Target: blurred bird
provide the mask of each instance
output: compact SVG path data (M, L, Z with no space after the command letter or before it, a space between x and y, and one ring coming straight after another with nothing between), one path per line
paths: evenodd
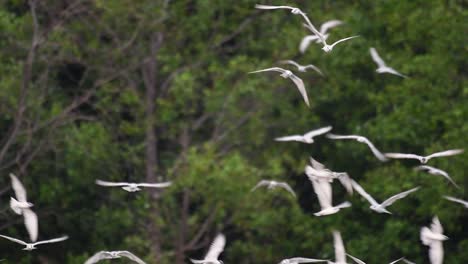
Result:
M115 259L125 257L139 264L146 264L145 262L136 256L132 253L128 251L102 251L98 252L86 261L84 264L93 264L106 259Z
M321 209L322 210L313 214L316 216L324 216L334 214L341 210L341 209L346 208L351 206L350 202L346 201L336 206L332 206L332 190L331 183L326 179L320 179L316 177L307 175L312 184L315 193L316 193Z
M308 96L303 82L300 78L295 75L290 71L282 68L276 67L271 67L273 68L269 68L256 71L249 72L249 74L253 73L257 73L271 71L281 72L280 76L286 79L288 78L292 80L294 82L302 96L307 106L310 106Z
M454 149L450 150L434 153L430 155L426 156L422 156L414 154L393 153L387 153L383 154L388 158L399 159L415 159L419 160L422 164L426 164L431 158L442 157L457 155L462 153L465 151L462 149Z
M280 262L279 264L293 264L308 263L312 263L325 262L328 260L323 260L307 258L297 257L295 258L285 259Z
M276 138L274 139L277 141L295 141L299 142L308 143L309 144L314 143L313 137L315 137L326 133L330 131L332 128L331 126L326 126L328 127L324 127L314 130L310 131L303 135L295 135Z
M468 209L468 201L464 201L464 200L449 196L444 196L444 198L450 201L462 204L463 205Z
M347 256L349 257L355 262L359 264L366 264L365 262L351 255L346 253Z
M159 188L164 188L169 187L172 183L173 182L152 183L137 183L117 182L111 182L99 180L96 180L96 184L107 187L121 187L128 192L134 192L142 190L138 187Z
M371 204L370 209L371 209L379 213L386 213L390 214L392 213L387 210L386 211L386 207L391 205L398 200L403 198L410 194L411 193L416 191L421 187L417 187L400 193L392 196L380 204L363 189L358 183L353 180L351 180L354 189Z
M2 237L9 240L26 246L26 247L22 249L25 250L30 251L36 249L35 245L36 246L41 244L52 243L60 242L65 240L68 239L68 236L65 236L58 238L48 240L40 241L33 243L28 243L21 240L10 237L4 235L0 235L0 237Z
M329 36L329 34L327 34L327 31L332 28L340 25L344 23L343 22L339 20L331 20L322 24L319 31L322 35L325 40L327 40ZM304 53L312 41L314 41L317 43L321 43L320 38L316 35L308 35L302 39L299 49L301 53ZM304 23L304 26L308 27L308 25Z
M370 49L370 53L374 61L378 66L376 72L381 73L388 73L396 75L404 78L408 78L408 77L398 72L392 68L387 66L377 52L375 48L371 47Z
M342 238L340 232L336 231L333 231L334 244L335 256L335 262L329 261L327 262L330 264L347 264L346 257L347 254L349 256L360 261L359 259L353 257L345 252L345 250Z
M282 188L286 190L290 193L295 197L296 197L296 194L288 184L284 182L279 182L271 180L260 180L262 181L258 182L256 186L251 189L251 191L255 191L258 188L263 186L267 186L267 188L271 190L271 189L278 188L276 187Z
M192 263L201 264L223 264L222 260L218 260L218 258L221 253L224 249L226 241L225 236L222 234L218 234L212 243L204 259L202 260L198 260L190 259Z
M444 171L437 168L425 165L421 165L416 167L415 166L415 170L420 171L427 171L427 173L434 175L439 175L444 177L454 185L455 187L459 188L459 187L452 179L448 174L448 173Z
M443 248L443 244L442 246L443 241L447 240L449 238L443 234L443 229L439 220L437 216L435 216L432 221L431 228L425 227L421 227L420 238L424 245L429 246L429 256L431 264L443 264L443 254L444 256Z
M11 197L10 200L10 208L17 214L23 215L24 223L30 238L31 242L36 242L38 235L38 219L36 214L30 209L33 205L33 204L27 201L27 193L23 185L15 175L10 173L11 180L13 189L15 193L17 200Z
M314 179L320 180L318 179L326 180L332 183L334 179L338 179L343 186L344 186L346 190L349 194L353 194L353 190L350 179L349 175L345 172L334 172L327 168L322 164L311 157L310 159L311 166L306 165L305 170L305 174L309 177L316 178Z
M330 133L326 135L327 138L340 140L341 139L352 139L365 144L368 146L373 153L375 157L376 157L381 161L387 161L388 159L375 147L371 141L370 141L365 137L357 135L336 135Z
M297 67L298 71L302 72L306 72L308 68L309 69L312 69L318 73L323 76L323 74L321 70L317 67L316 66L311 64L307 65L301 65L296 62L292 60L283 60L279 62L283 64L289 64L294 66Z

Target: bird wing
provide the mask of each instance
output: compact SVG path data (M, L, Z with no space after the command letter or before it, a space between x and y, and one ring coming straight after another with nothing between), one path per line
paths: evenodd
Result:
M212 243L204 259L207 260L217 260L219 256L224 249L226 241L226 239L224 235L220 233L221 234L218 234Z
M300 44L299 49L301 53L305 53L306 50L310 44L312 42L320 38L316 35L308 35L303 38Z
M353 193L353 187L351 181L351 179L347 173L340 173L340 176L339 174L338 179L340 182L344 187L348 193L352 195Z
M392 205L394 202L405 197L411 193L416 191L421 187L416 187L411 189L400 193L393 196L389 198L383 202L382 201L382 206L385 207Z
M12 187L15 193L16 199L21 202L26 202L27 200L27 193L23 185L19 180L14 174L10 173L11 183L12 183Z
M344 246L340 232L336 231L333 231L334 244L335 256L336 263L346 263L346 255Z
M373 153L375 157L376 157L381 161L386 161L388 160L383 153L380 152L371 141L364 137L363 138L365 139L365 143L366 143Z
M325 165L324 165L311 157L310 158L310 162L313 168L319 170L326 170L326 169Z
M374 61L378 66L379 67L387 67L385 63L381 57L380 57L375 48L371 47L370 49L370 53L372 58Z
M296 197L296 195L294 191L289 185L290 184L288 184L284 182L280 182L282 183L278 183L278 187L279 186L285 189L289 192L295 197Z
M428 159L436 157L442 157L455 155L460 154L464 152L464 149L453 149L451 150L450 150L434 153L426 157Z
M408 264L417 264L415 263L410 261L404 258L403 257L403 261Z
M359 264L366 264L366 263L359 259L349 254L345 254L348 256L355 262Z
M311 32L317 36L321 43L325 44L325 39L324 37L315 27L305 15L303 15L306 20L307 24L303 24L306 28L310 30Z
M376 205L377 206L379 205L374 198L369 195L356 181L352 180L351 179L351 183L354 189L355 190L363 197L372 205Z
M459 188L459 187L453 180L449 175L448 173L442 170L431 166L425 165L422 165L415 167L415 171L416 170L420 171L423 170L427 171L430 174L443 176L445 178L452 183L455 187Z
M402 257L398 259L393 261L390 263L388 264L394 264L404 259L404 257Z
M274 71L282 73L284 73L286 70L279 67L270 67L272 68L260 69L262 70L253 71L249 72L249 74L253 73L257 73L270 71Z
M287 136L275 138L275 141L303 141L304 139L305 138L301 135L290 135L292 136Z
M326 260L315 259L307 258L298 257L294 258L290 258L289 260L289 263L295 264L298 263L313 263L322 262L326 262Z
M264 180L259 181L251 190L252 191L253 191L260 187L268 185L270 181Z
M431 228L430 228L432 232L440 234L443 234L443 228L437 216L435 216L434 215L433 220L431 224Z
M332 129L332 126L326 126L328 127L324 127L314 130L313 130L304 134L304 138L312 138L316 136L324 134L328 132Z
M288 6L277 6L265 5L257 4L256 3L255 8L260 9L268 10L277 9L294 9L294 7Z
M300 65L294 61L292 60L281 60L283 61L278 61L282 64L288 64L296 66L298 69L300 66L302 65Z
M113 182L103 181L98 179L97 181L96 179L96 184L102 186L113 187L117 187L126 186L130 184L126 182Z
M336 45L342 42L355 38L359 37L359 35L355 35L357 36L353 36L341 39L337 41L330 45L332 48Z
M359 138L361 136L355 135L340 135L329 133L325 136L328 138L333 139L353 139L355 140Z
M139 264L146 264L145 262L136 256L132 253L128 251L119 251L118 254L120 256L125 257Z
M49 243L55 243L63 241L68 239L68 236L63 236L63 237L51 239L49 240L45 240L34 243L34 245L44 244Z
M2 235L0 235L0 237L2 237L9 240L23 245L27 245L27 243L21 240L13 238L8 236Z
M332 28L340 25L343 24L343 21L337 20L331 20L322 24L320 28L320 33L324 35L325 34L326 34L328 30Z
M390 67L386 66L386 68L385 68L387 72L393 74L404 78L408 78L408 76L407 76L403 74L402 74L394 69Z
M310 64L303 67L306 69L310 69L309 68L314 70L321 75L324 76L323 72L317 67L314 65Z
M422 156L414 154L395 153L394 153L387 153L383 154L388 158L399 159L418 159L418 160L423 157Z
M321 180L317 180L312 177L308 176L309 179L312 183L314 191L316 194L320 205L322 210L328 208L332 207L331 186L331 184L327 181Z
M84 264L93 264L99 262L101 260L110 258L110 256L108 252L106 251L101 251L94 254L94 255L87 260L86 261Z
M142 187L159 188L164 188L168 187L172 185L172 182L162 182L160 183L138 183L137 186Z
M430 247L429 251L429 255L430 261L432 264L442 264L443 262L443 258L444 254L442 242L440 241L434 241L428 246Z
M22 210L23 213L24 221L25 226L32 242L36 242L38 235L38 220L37 216L31 209L27 208Z
M310 106L308 97L303 81L297 76L293 74L292 75L290 78L295 84L296 85L304 100L307 106Z
M445 199L455 202L465 205L467 208L468 206L468 201L464 201L464 200L449 196L444 196Z

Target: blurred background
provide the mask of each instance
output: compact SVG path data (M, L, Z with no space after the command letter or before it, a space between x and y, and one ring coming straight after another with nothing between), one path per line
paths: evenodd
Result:
M347 252L369 263L386 263L403 256L417 263L429 263L428 250L419 240L420 227L429 225L433 216L437 214L449 239L444 243L446 263L468 263L468 213L463 207L443 199L444 194L467 200L468 172L467 154L429 161L431 165L447 171L461 188L456 188L443 178L415 171L417 161L405 160L383 163L377 160L365 145L352 141L333 141L320 136L313 145L275 142L275 137L301 133L331 124L334 133L366 135L381 151L425 154L455 148L466 148L468 131L467 38L467 2L458 0L297 1L153 0L1 0L0 8L0 234L27 240L23 219L9 208L9 199L13 194L8 173L15 173L23 182L39 219L39 240L48 239L68 234L70 239L62 243L43 245L33 252L21 251L21 245L0 239L0 258L6 263L81 263L99 250L129 250L149 263L188 263L188 258L202 258L216 234L223 231L228 240L221 258L226 263L277 263L288 256L334 259L332 229L341 231ZM393 215L378 214L370 210L368 202L358 195L349 196L339 184L334 185L334 204L347 200L354 205L331 216L316 217L312 214L320 210L318 201L304 170L310 155L334 171L346 171L379 201L401 191L420 185L420 190L389 208ZM301 18L284 10L266 11L254 9L255 4L293 5L302 9L316 26L334 18L346 23L331 30L330 42L353 35L361 37L338 45L329 55L314 42L304 54L299 53L299 43L308 33ZM307 108L293 83L273 73L248 75L247 72L279 65L278 60L293 59L303 64L313 63L324 72L324 78L314 72L297 73L304 81L312 105ZM111 181L149 182L173 181L173 186L161 192L148 189L135 193L95 185L95 179ZM297 199L282 190L250 190L261 178L287 181L297 193ZM376 74L369 47L375 47L387 64L411 78ZM126 259L111 263L130 263Z

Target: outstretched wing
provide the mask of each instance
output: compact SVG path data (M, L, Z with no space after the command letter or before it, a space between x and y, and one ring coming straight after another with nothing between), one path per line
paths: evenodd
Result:
M34 242L37 240L38 234L38 220L37 216L31 209L27 208L23 210L24 223L28 233L31 241Z
M464 149L451 149L453 150L449 150L441 152L434 153L428 156L427 155L427 159L433 158L436 157L440 157L451 156L460 154L464 152Z
M382 206L385 207L392 205L394 202L405 197L411 193L416 191L421 187L417 187L412 189L411 189L395 195L389 198L382 203Z
M324 134L328 132L332 129L332 126L328 126L326 127L321 128L314 130L313 130L309 132L304 135L305 138L312 138L316 136Z
M88 259L84 264L94 264L104 259L108 259L110 258L110 254L106 251L102 251L98 252Z
M383 154L376 148L372 142L367 139L368 138L363 137L365 141L364 142L366 143L373 153L375 157L376 157L381 161L388 161L384 154Z
M327 170L327 168L321 163L314 159L315 158L310 157L310 162L313 168L317 170Z
M220 233L221 234L218 234L212 243L210 247L208 252L205 257L205 260L217 260L219 256L224 249L226 241L226 239L224 235Z
M339 135L330 133L326 135L327 138L334 139L353 139L355 140L359 138L361 136L353 135Z
M422 171L420 170L426 171L430 174L437 175L439 175L445 178L452 183L455 187L459 188L459 187L453 180L449 175L448 173L442 170L431 166L425 165L422 165L415 167L415 170Z
M303 141L304 137L301 135L293 135L291 136L287 136L275 138L275 141Z
M423 157L415 154L393 153L386 153L384 154L387 158L400 159L415 159L419 160Z
M302 96L307 106L310 106L308 96L306 91L305 86L302 80L297 76L293 74L292 75L291 77L290 75L290 79L294 82Z
M136 256L132 253L128 251L119 251L118 254L120 256L125 257L139 264L146 264L145 262Z
M355 262L359 264L366 264L366 263L359 259L349 254L345 254L349 257Z
M444 198L450 201L455 202L462 204L466 207L468 208L468 201L464 201L464 200L449 196L444 196Z
M306 69L312 69L321 75L324 76L323 72L317 67L314 65L310 64L303 67Z
M342 239L340 232L336 231L333 231L334 244L335 256L336 263L346 263L346 258L344 245Z
M319 37L315 35L308 35L303 38L300 44L299 49L301 53L305 53L305 52L309 46L311 42L315 41L315 40L319 39Z
M322 24L320 28L320 33L324 35L326 34L328 30L332 28L340 25L343 24L343 21L337 20L331 20Z
M328 208L332 207L332 191L330 182L329 182L325 180L317 180L312 177L308 176L309 179L312 183L314 191L316 194L320 205L322 210Z
M250 190L253 191L260 187L269 185L269 182L271 182L266 180L262 180L256 184L256 185Z
M306 263L311 263L326 262L327 260L314 259L308 258L297 257L295 258L291 258L289 259L289 263L293 264Z
M26 202L27 200L27 193L24 187L17 177L14 174L10 173L10 175L9 175L11 179L12 187L15 193L16 199L21 202Z
M379 67L386 67L386 65L382 58L379 55L374 47L371 47L370 49L370 53L372 58L374 61L378 66Z
M363 197L372 205L379 205L374 198L369 195L357 182L351 179L351 183L354 189L355 190Z
M264 72L273 71L283 73L287 70L285 70L279 67L272 67L270 68L263 69L261 70L253 71L249 72L249 74L253 73L257 73Z
M433 220L431 224L431 228L430 228L432 232L440 234L443 234L443 228L437 216L435 216L434 215Z
M302 65L300 65L294 61L292 60L281 60L283 61L278 61L283 64L288 64L296 66L298 69L300 66Z
M290 184L288 184L284 182L280 182L282 183L278 183L278 187L279 186L285 189L289 192L295 197L296 197L296 195L294 191L289 185Z
M120 187L129 185L129 183L125 182L113 182L103 181L98 179L98 180L95 181L97 185L109 187Z
M168 187L172 185L172 182L162 182L160 183L138 183L137 186L145 187L156 188L164 188Z
M342 42L355 38L360 37L359 35L355 35L357 36L353 36L341 39L337 41L330 45L332 48L336 45Z
M23 245L27 245L27 243L21 240L13 238L8 236L2 235L0 235L0 237L2 237L9 240Z
M55 243L63 241L68 239L68 236L63 236L63 237L47 240L41 241L34 243L36 245L50 243Z
M279 9L294 9L294 7L288 6L277 6L265 5L257 4L256 3L255 8L260 9L268 10Z

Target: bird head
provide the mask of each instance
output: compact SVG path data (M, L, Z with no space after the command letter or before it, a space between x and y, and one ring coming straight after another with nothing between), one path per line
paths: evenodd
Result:
M426 157L422 157L420 160L420 161L422 164L426 164L428 160L427 159Z
M301 14L301 10L298 8L293 8L291 11L291 13L297 15L297 14Z
M27 244L25 248L22 249L26 251L31 251L35 249L36 249L34 245L32 244Z
M329 45L325 44L323 48L321 49L323 50L327 53L328 53L332 51L332 47Z
M282 76L280 77L286 78L290 78L293 74L291 71L287 70L279 76Z

